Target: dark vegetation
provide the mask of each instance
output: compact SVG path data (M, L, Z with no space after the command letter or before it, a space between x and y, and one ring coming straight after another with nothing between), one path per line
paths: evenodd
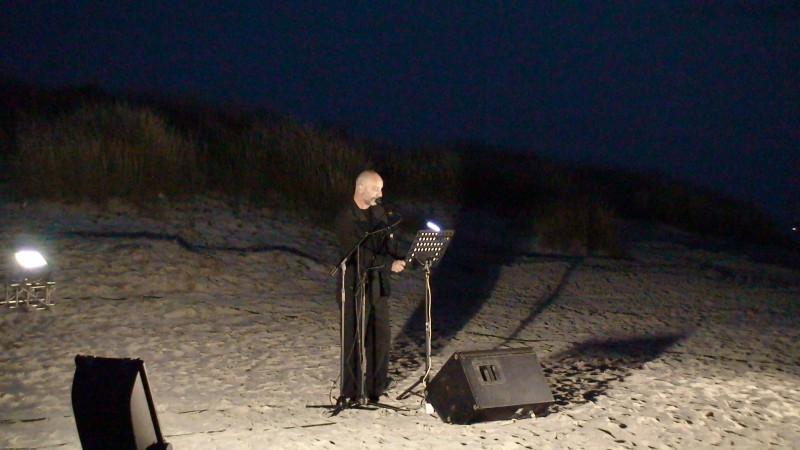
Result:
M669 224L693 232L760 244L791 245L764 211L755 205L657 174L578 166L526 152L469 143L452 143L408 149L351 136L339 129L300 123L275 113L212 105L196 100L142 95L114 96L90 85L49 90L11 81L0 82L0 180L15 180L7 185L8 194L21 199L49 199L103 202L113 197L147 205L159 196L178 199L193 195L215 193L235 200L305 209L315 218L327 219L351 193L354 176L364 168L374 168L383 174L393 198L447 202L469 208L488 208L503 216L525 217L540 240L558 249L580 243L586 251L619 254L616 226L622 218Z

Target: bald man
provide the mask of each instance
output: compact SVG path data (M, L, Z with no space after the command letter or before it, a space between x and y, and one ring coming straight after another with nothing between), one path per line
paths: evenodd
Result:
M354 404L360 400L361 372L359 338L357 328L358 295L362 289L365 295L365 353L366 359L365 394L370 402L377 403L387 386L389 355L391 340L388 297L390 293L389 272L402 272L405 267L405 262L398 252L391 228L394 224L383 207L376 202L382 196L383 180L377 172L369 170L361 173L356 180L353 200L338 215L335 222L338 241L342 256L346 255L365 235L370 234L349 259L346 266L344 320L342 335L342 381L339 402L347 405ZM337 296L341 307L341 276Z

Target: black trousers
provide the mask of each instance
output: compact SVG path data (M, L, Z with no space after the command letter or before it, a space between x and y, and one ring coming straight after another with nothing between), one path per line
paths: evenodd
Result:
M388 297L381 297L378 289L372 288L371 284L377 280L367 283L365 307L365 324L366 328L365 345L366 366L365 381L365 392L368 397L376 398L382 394L387 386L388 376L389 353L391 344L391 335ZM356 398L360 395L361 381L360 337L357 326L360 310L359 300L353 289L347 289L344 311L343 358L341 372L342 382L340 396L348 398Z

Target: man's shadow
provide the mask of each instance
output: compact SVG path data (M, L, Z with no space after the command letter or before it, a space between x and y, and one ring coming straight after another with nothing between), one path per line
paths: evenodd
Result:
M548 413L554 413L572 406L595 401L606 393L611 386L623 380L633 372L642 368L644 364L657 358L678 342L686 338L690 332L685 332L607 339L595 339L575 344L567 350L549 356L541 362L546 377L556 402L548 408Z
M464 209L459 214L454 227L455 233L440 263L432 269L430 278L432 297L431 315L432 329L432 352L436 353L474 318L492 292L499 278L502 267L513 262L515 256L506 220L498 219L494 214L478 209ZM399 376L403 371L414 370L424 364L425 326L425 302L421 300L394 339L394 348L391 359L390 370L393 376Z
M431 311L432 333L432 353L436 354L472 320L491 296L500 277L502 268L514 262L526 250L515 248L520 241L530 239L532 234L532 211L539 211L538 205L550 195L534 175L539 164L530 155L509 153L479 145L475 147L466 144L460 156L462 162L461 207L452 224L445 224L445 228L453 229L455 233L440 264L431 271L432 306ZM425 302L421 299L396 336L390 362L390 372L393 377L400 377L424 365L425 349Z

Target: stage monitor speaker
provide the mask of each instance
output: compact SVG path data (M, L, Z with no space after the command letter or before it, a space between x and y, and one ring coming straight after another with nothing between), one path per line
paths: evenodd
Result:
M437 413L446 423L465 424L479 421L508 419L530 413L539 414L555 401L546 382L539 362L532 349L524 347L511 349L455 352L429 384L427 398Z
M81 444L84 450L105 449L134 450L167 450L173 447L169 444L164 442L159 425L155 407L150 390L143 361L138 359L122 359L79 355L75 357L76 367L72 388L72 405Z

